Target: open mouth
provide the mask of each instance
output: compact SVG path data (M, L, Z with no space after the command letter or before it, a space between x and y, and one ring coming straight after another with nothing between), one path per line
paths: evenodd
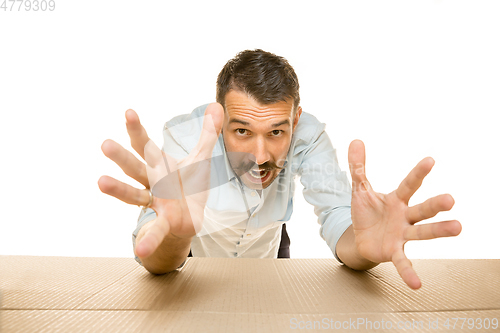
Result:
M260 179L266 176L269 171L270 170L255 170L251 169L253 170L249 170L251 176L255 178L259 178Z
M269 177L271 173L271 171L269 170L264 170L252 169L247 172L248 178L252 183L262 183L266 181Z

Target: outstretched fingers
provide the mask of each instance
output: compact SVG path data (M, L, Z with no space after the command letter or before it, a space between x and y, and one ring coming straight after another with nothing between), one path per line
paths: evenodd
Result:
M101 147L102 150L105 155L116 163L124 172L126 174L139 182L147 188L149 188L149 184L147 176L146 167L143 163L136 158L133 154L114 141L109 139L105 140Z
M412 196L418 189L421 185L424 178L431 170L434 165L434 161L431 157L427 157L421 161L413 168L405 179L401 183L396 191L396 195L403 201L407 204Z
M355 140L351 142L349 147L348 154L349 167L351 174L353 185L353 192L360 191L366 191L372 188L371 187L367 179L365 169L365 148L364 143L360 140Z
M447 237L456 236L460 234L462 227L459 221L453 220L445 221L426 224L410 226L405 230L404 234L405 240L428 240L443 237Z
M149 138L146 131L140 122L139 118L137 114L134 110L130 109L125 112L127 131L130 137L132 147L144 160L144 150L146 145L150 139Z
M206 108L203 120L202 130L196 147L190 152L189 156L179 162L179 174L182 186L184 196L189 196L196 195L191 198L196 200L198 205L204 206L208 195L207 190L210 189L212 154L221 132L224 116L224 111L222 107L219 103L212 103ZM199 197L198 193L205 193Z
M134 205L143 206L148 204L150 199L149 190L141 190L119 181L111 177L107 176L102 176L98 181L98 185L101 191L104 193L114 197L126 203Z
M221 104L217 103L213 103L208 105L205 111L202 131L198 142L194 150L196 154L196 161L207 159L211 158L213 150L217 141L222 128L224 117L224 111Z
M396 268L399 274L403 280L410 288L415 289L419 289L421 286L421 282L412 266L411 262L404 253L403 249L394 253L392 257L392 261Z
M407 215L408 221L412 224L432 217L442 211L449 211L453 207L455 202L452 196L448 194L444 194L428 199L424 202L408 208Z

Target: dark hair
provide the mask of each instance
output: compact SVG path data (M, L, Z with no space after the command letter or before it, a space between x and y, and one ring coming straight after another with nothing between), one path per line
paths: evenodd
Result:
M240 91L246 93L258 102L263 105L276 103L282 101L293 100L293 111L295 112L300 103L299 88L299 82L294 70L285 58L276 55L259 49L254 50L246 50L237 54L233 59L229 60L218 75L216 100L225 108L225 96L231 89Z

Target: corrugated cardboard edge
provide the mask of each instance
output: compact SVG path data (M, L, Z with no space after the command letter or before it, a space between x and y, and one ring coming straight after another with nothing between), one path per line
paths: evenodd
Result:
M128 266L128 259L67 258L70 267L94 267L96 274L104 273L110 282L104 280L101 287L87 284L88 294L84 289L73 309L4 309L5 301L0 306L0 325L2 332L83 332L91 329L96 332L172 332L176 331L225 332L284 332L301 330L324 331L327 325L347 325L352 329L353 321L361 331L381 332L380 325L390 322L395 326L400 321L407 325L418 321L418 331L426 332L447 331L470 331L469 327L451 329L443 326L447 319L457 318L478 319L485 323L487 319L500 318L499 260L450 260L414 261L414 266L424 282L423 290L413 291L404 285L391 264L383 264L367 272L352 271L330 259L294 259L290 260L252 259L190 258L183 268L174 273L155 277L139 266ZM51 285L41 281L34 293L28 289L23 304L50 296ZM40 257L25 260L14 260L30 265L32 259L44 266L46 261L58 264L58 260ZM52 304L74 304L65 299L70 293L56 289L60 302ZM75 284L63 279L59 289L75 290ZM361 319L373 326L359 327ZM110 269L123 264L126 270ZM438 329L431 326L437 321Z

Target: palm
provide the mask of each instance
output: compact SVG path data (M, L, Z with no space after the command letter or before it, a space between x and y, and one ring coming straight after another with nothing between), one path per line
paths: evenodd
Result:
M351 211L356 246L360 255L369 260L377 263L382 262L392 261L403 279L409 286L415 289L420 288L420 281L404 253L404 244L410 240L420 240L459 235L461 228L459 221L446 221L421 225L414 224L434 216L439 212L451 209L454 203L453 198L447 194L431 198L422 203L412 207L408 206L409 199L420 186L424 178L430 171L435 162L430 158L425 158L413 169L396 190L388 194L375 193L366 178L365 169L365 154L363 142L357 140L352 142L349 151L349 161L353 183L353 189Z
M150 206L157 213L157 218L151 224L142 238L140 244L136 244L136 251L139 257L146 257L152 254L158 247L166 236L170 234L180 238L186 238L194 236L201 229L204 208L207 201L210 177L210 158L222 126L224 114L221 104L214 103L207 107L202 132L198 144L187 157L181 160L176 160L162 151L150 140L137 115L134 111L130 110L126 113L127 127L133 149L147 162L146 166L131 153L112 140L106 140L103 144L102 149L105 154L119 165L126 174L144 185L145 189L141 190L110 177L104 176L99 180L99 188L105 193L113 196L127 203L135 205L147 205L149 201L149 189L153 195L153 200Z
M358 192L353 196L352 205L352 218L355 223L354 228L356 239L360 254L369 260L375 262L381 262L390 261L393 253L398 249L402 248L402 242L404 230L409 224L405 218L406 207L398 199L393 192L387 195L371 192L366 192L362 194ZM374 242L366 241L373 237L378 241ZM391 223L388 221L400 221L400 223Z

